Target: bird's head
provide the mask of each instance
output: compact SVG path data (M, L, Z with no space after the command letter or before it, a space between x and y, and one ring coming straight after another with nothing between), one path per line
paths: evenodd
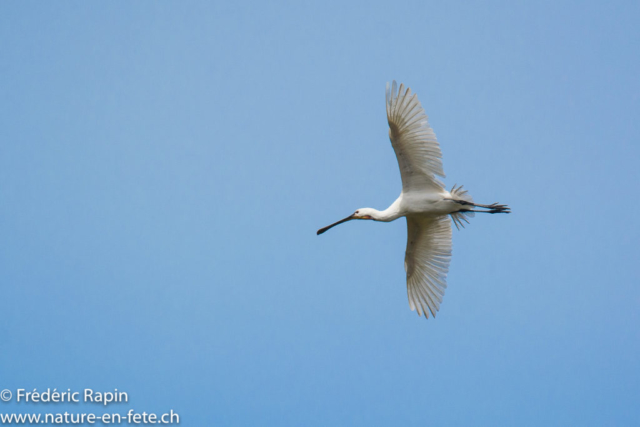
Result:
M370 208L362 208L357 210L351 215L352 219L373 219L373 216L375 212L375 210Z
M319 235L325 232L331 228L339 224L355 219L374 219L375 214L377 211L373 209L369 208L362 208L357 210L351 215L343 219L323 228L319 229L316 233Z

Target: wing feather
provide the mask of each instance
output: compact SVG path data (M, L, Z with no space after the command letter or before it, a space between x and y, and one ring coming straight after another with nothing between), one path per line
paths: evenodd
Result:
M410 89L401 84L399 88L394 80L390 88L387 82L386 97L386 108L389 127L389 136L399 164L404 192L427 190L438 191L444 189L443 185L435 176L445 177L442 164L442 154L434 132L429 125L427 116L418 99L417 94L412 94Z
M443 298L446 287L446 281L451 255L451 223L447 215L433 218L407 216L408 236L405 260L405 267L407 275L407 286L410 309L417 310L419 315L424 314L427 319L429 311L434 318Z

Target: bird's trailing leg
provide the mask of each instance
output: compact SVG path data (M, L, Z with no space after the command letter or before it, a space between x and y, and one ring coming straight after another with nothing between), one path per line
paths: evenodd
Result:
M472 203L464 201L455 201L463 205L467 205L473 207L477 207L487 209L485 210L461 209L460 212L474 212L495 214L496 213L510 213L510 208L506 205L495 203L488 205L484 205Z
M487 209L486 211L484 210L462 209L458 212L481 212L494 214L495 213L510 213L510 208L506 205L495 203L488 205L478 204L471 201L458 198L451 198L445 200L450 200L464 206L474 207ZM457 193L462 195L466 193L466 191L461 192L462 186L458 187L457 189L455 185L452 189L452 195Z
M510 208L506 205L495 203L494 203L490 205L486 205L476 204L474 202L473 206L487 209L487 211L479 210L473 211L476 212L484 212L493 214L496 213L510 213Z
M479 207L488 209L486 210L477 210L465 208L461 209L458 211L450 214L454 224L455 224L457 229L464 228L464 225L462 221L469 222L464 214L472 215L475 213L488 213L492 214L499 213L510 213L510 209L508 206L495 203L491 205L476 205L476 204L464 201L456 201L458 203L472 207Z

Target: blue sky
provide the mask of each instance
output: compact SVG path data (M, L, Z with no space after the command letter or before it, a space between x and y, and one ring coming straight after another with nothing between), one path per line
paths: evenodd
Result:
M0 282L0 389L124 390L130 403L107 406L1 403L0 412L168 412L179 412L182 425L531 425L633 425L640 421L640 270L638 266L640 155L640 7L637 2L315 2L3 2L0 6ZM403 219L393 223L351 222L318 237L314 231L363 207L386 208L400 193L400 176L387 136L383 88L393 78L417 92L442 146L447 187L463 183L477 201L509 203L512 215L477 216L465 230L453 234L454 251L444 301L436 319L424 320L408 309L403 262L407 228Z

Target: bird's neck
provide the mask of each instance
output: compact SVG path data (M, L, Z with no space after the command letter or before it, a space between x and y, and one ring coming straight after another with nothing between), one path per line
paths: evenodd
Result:
M375 211L375 215L372 215L372 218L377 221L388 222L393 221L401 216L402 216L400 212L395 203L390 206L390 207L383 211Z

